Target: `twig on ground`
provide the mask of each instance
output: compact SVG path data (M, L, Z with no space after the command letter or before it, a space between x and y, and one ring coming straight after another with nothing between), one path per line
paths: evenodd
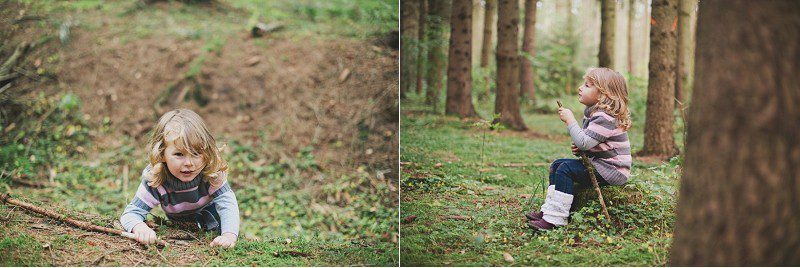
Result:
M22 201L11 198L8 193L2 193L0 196L0 201L21 207L33 212L43 215L88 231L93 231L122 236L132 240L135 239L135 235L124 231L95 225L88 222L76 220L50 210L45 209ZM166 242L160 239L155 239L158 246L167 246Z

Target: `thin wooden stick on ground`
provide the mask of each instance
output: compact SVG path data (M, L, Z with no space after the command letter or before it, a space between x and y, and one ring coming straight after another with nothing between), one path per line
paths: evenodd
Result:
M121 230L104 227L95 225L88 222L76 220L65 216L53 211L39 207L29 203L11 198L9 194L3 192L0 196L0 201L13 205L15 205L36 213L64 222L84 230L99 232L125 237L134 240L135 236L133 233L125 232ZM163 247L167 245L167 243L160 239L156 239L156 244Z
M596 178L595 173L596 172L594 167L589 160L585 152L581 152L580 155L582 161L588 172L590 176L590 179L592 183L594 188L598 195L599 201L601 205L602 211L607 220L611 221L610 215L609 215L598 183ZM557 105L558 103L559 108L563 108L561 102L557 100Z

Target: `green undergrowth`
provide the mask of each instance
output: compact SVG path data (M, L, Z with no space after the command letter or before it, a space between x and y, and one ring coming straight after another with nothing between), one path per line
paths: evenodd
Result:
M611 220L604 219L596 197L590 197L572 214L571 223L565 227L542 233L535 233L526 226L525 213L539 208L544 201L549 165L553 160L561 158L577 158L569 152L570 140L563 124L555 115L524 112L523 116L531 132L522 133L506 130L489 130L485 124L476 124L475 120L462 120L453 117L431 114L422 97L411 94L402 104L401 181L401 264L416 266L437 266L441 265L476 266L665 266L675 220L676 192L681 159L677 158L661 163L644 163L635 158L631 179L623 186L608 186L603 188ZM476 107L484 119L491 118L491 104L477 102ZM580 104L571 100L561 100L575 112ZM633 138L633 149L640 148L642 140ZM630 136L641 136L641 129L634 128ZM512 263L504 259L504 252L515 258Z

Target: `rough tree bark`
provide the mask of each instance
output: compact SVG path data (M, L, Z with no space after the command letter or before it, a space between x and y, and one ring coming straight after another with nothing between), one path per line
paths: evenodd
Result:
M524 28L522 50L523 54L520 58L521 63L520 86L520 96L527 96L529 100L535 103L536 99L535 93L534 80L535 75L531 60L524 55L527 54L531 59L535 54L535 31L537 0L525 0L525 9Z
M451 9L449 0L437 0L429 2L429 16L428 25L429 23L427 42L429 46L428 57L428 66L426 83L427 87L426 96L426 103L432 106L435 113L439 104L439 93L443 87L443 80L446 69L446 54L445 49L446 40L444 37L444 33L447 28Z
M462 117L477 117L477 114L472 103L471 86L472 81L471 70L472 66L471 62L472 50L471 44L472 34L472 0L454 0L452 9L450 41L448 59L446 104L445 109L446 114L455 115Z
M419 14L419 0L405 0L401 2L401 58L401 66L400 97L405 99L405 94L411 89L416 79L416 68L415 60L417 59L419 34L418 22Z
M686 90L688 87L688 65L692 57L690 53L692 39L691 30L691 15L690 17L695 0L679 0L678 9L677 36L677 65L676 72L675 97L677 101L683 103L685 102L684 97Z
M614 51L615 43L614 45L616 26L616 4L615 0L601 0L601 31L600 44L598 56L599 61L598 63L600 67L614 68Z
M428 13L428 0L420 0L419 25L418 24L419 35L418 50L417 57L418 55L417 62L416 93L421 95L423 88L423 78L425 74L425 54L427 50L425 45L426 41L425 30Z
M673 127L674 123L674 101L676 45L676 33L672 26L677 13L677 0L652 0L652 13L654 24L651 29L650 38L650 50L649 75L644 144L643 149L637 154L642 156L649 155L667 157L675 155L678 151L674 139Z
M684 171L681 181L675 237L671 250L669 266L800 266L800 150L800 124L800 78L800 31L800 2L788 1L703 0L700 4L697 38L695 89L703 89L693 93L688 122L688 140Z
M497 25L498 37L498 42L496 55L497 69L497 91L495 103L495 113L500 114L499 121L511 129L518 130L527 130L520 113L519 96L519 51L518 46L519 2L516 0L500 0L498 4L498 21Z

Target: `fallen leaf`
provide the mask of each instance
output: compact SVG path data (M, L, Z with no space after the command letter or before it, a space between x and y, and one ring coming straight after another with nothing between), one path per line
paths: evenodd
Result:
M350 74L350 70L351 69L347 68L343 70L339 77L339 81L342 82L346 81L348 78Z
M460 220L468 221L472 218L466 216L456 215L451 215L446 217L447 219Z
M439 168L443 166L443 164L441 163L436 163L434 166L434 168Z
M491 186L485 186L484 189L489 191L491 190L495 190L495 188Z
M503 253L503 258L504 256L505 261L510 262L514 262L514 258L508 253Z
M406 217L402 220L402 223L407 224L412 222L418 217L415 215L411 215Z
M531 198L531 194L520 194L519 197L526 199L527 199Z
M246 61L247 66L253 66L259 63L261 60L258 56L254 56L250 58Z

